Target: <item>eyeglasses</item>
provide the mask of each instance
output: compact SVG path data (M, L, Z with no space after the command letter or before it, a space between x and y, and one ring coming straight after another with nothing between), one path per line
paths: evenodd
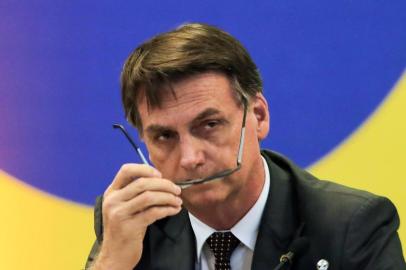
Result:
M174 183L179 186L183 189L185 189L194 185L206 183L218 179L223 178L232 174L237 171L241 168L242 160L243 148L245 137L245 126L248 102L246 98L242 96L242 101L244 108L242 124L240 136L240 140L238 150L236 165L236 167L229 169L224 170L204 178L188 179L180 182ZM137 145L123 126L118 124L113 124L113 128L120 129L130 143L136 151L139 156L145 165L150 165L146 159L141 150Z

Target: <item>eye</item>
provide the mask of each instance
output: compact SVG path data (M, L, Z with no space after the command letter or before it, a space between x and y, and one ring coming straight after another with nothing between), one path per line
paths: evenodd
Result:
M211 121L207 121L205 124L205 126L207 129L211 129L217 126L218 126L219 122L220 121L214 120L210 120Z
M220 130L224 125L225 123L225 121L221 119L210 119L206 121L204 121L202 122L200 128L201 126L201 130L205 132L211 132L209 133Z
M174 138L175 136L175 134L173 132L169 131L162 131L164 132L157 133L154 137L154 141L159 142L165 142Z

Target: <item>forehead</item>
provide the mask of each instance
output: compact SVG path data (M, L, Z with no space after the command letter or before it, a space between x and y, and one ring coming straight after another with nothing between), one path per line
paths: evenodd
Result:
M143 129L152 122L155 124L165 124L191 117L208 108L214 108L220 111L226 111L233 107L235 108L237 105L235 93L227 76L221 73L215 72L207 72L199 74L193 75L177 81L169 85L165 85L159 90L160 94L160 106L156 106L152 107L147 105L145 95L142 95L138 103L138 107L143 125Z

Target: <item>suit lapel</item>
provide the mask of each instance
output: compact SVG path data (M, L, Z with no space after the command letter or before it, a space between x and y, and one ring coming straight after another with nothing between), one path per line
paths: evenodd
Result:
M294 186L295 180L285 171L281 167L277 165L279 158L272 153L267 152L263 153L268 165L270 172L270 190L261 221L259 229L253 257L252 270L269 270L276 266L279 262L280 256L288 251L289 246L294 238L299 226L300 221L296 207L296 192ZM195 268L196 252L194 233L190 223L187 212L184 208L178 215L161 220L150 226L149 254L154 257L149 260L151 265L150 269L155 269L166 270L164 269L190 270ZM270 156L271 154L273 161L271 161Z
M196 253L194 233L190 224L189 218L186 210L184 208L178 215L158 221L153 226L149 226L151 231L149 235L151 235L150 244L150 254L154 257L150 259L151 265L151 269L165 269L190 270L195 268L195 261Z
M300 222L295 207L295 200L294 189L289 175L283 170L271 161L268 153L263 153L268 165L270 172L270 190L263 214L254 251L252 270L260 270L271 269L279 264L279 259L282 254L286 253L289 246L297 231Z

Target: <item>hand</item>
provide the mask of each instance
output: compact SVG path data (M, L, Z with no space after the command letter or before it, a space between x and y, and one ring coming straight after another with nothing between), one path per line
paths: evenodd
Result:
M180 198L181 189L169 180L161 178L161 173L152 167L147 165L131 164L125 164L119 171L111 184L104 193L103 207L102 205L104 231L103 236L103 241L99 255L92 269L132 269L139 261L141 257L143 246L143 240L146 232L147 226L162 218L177 214L181 209L182 200Z

